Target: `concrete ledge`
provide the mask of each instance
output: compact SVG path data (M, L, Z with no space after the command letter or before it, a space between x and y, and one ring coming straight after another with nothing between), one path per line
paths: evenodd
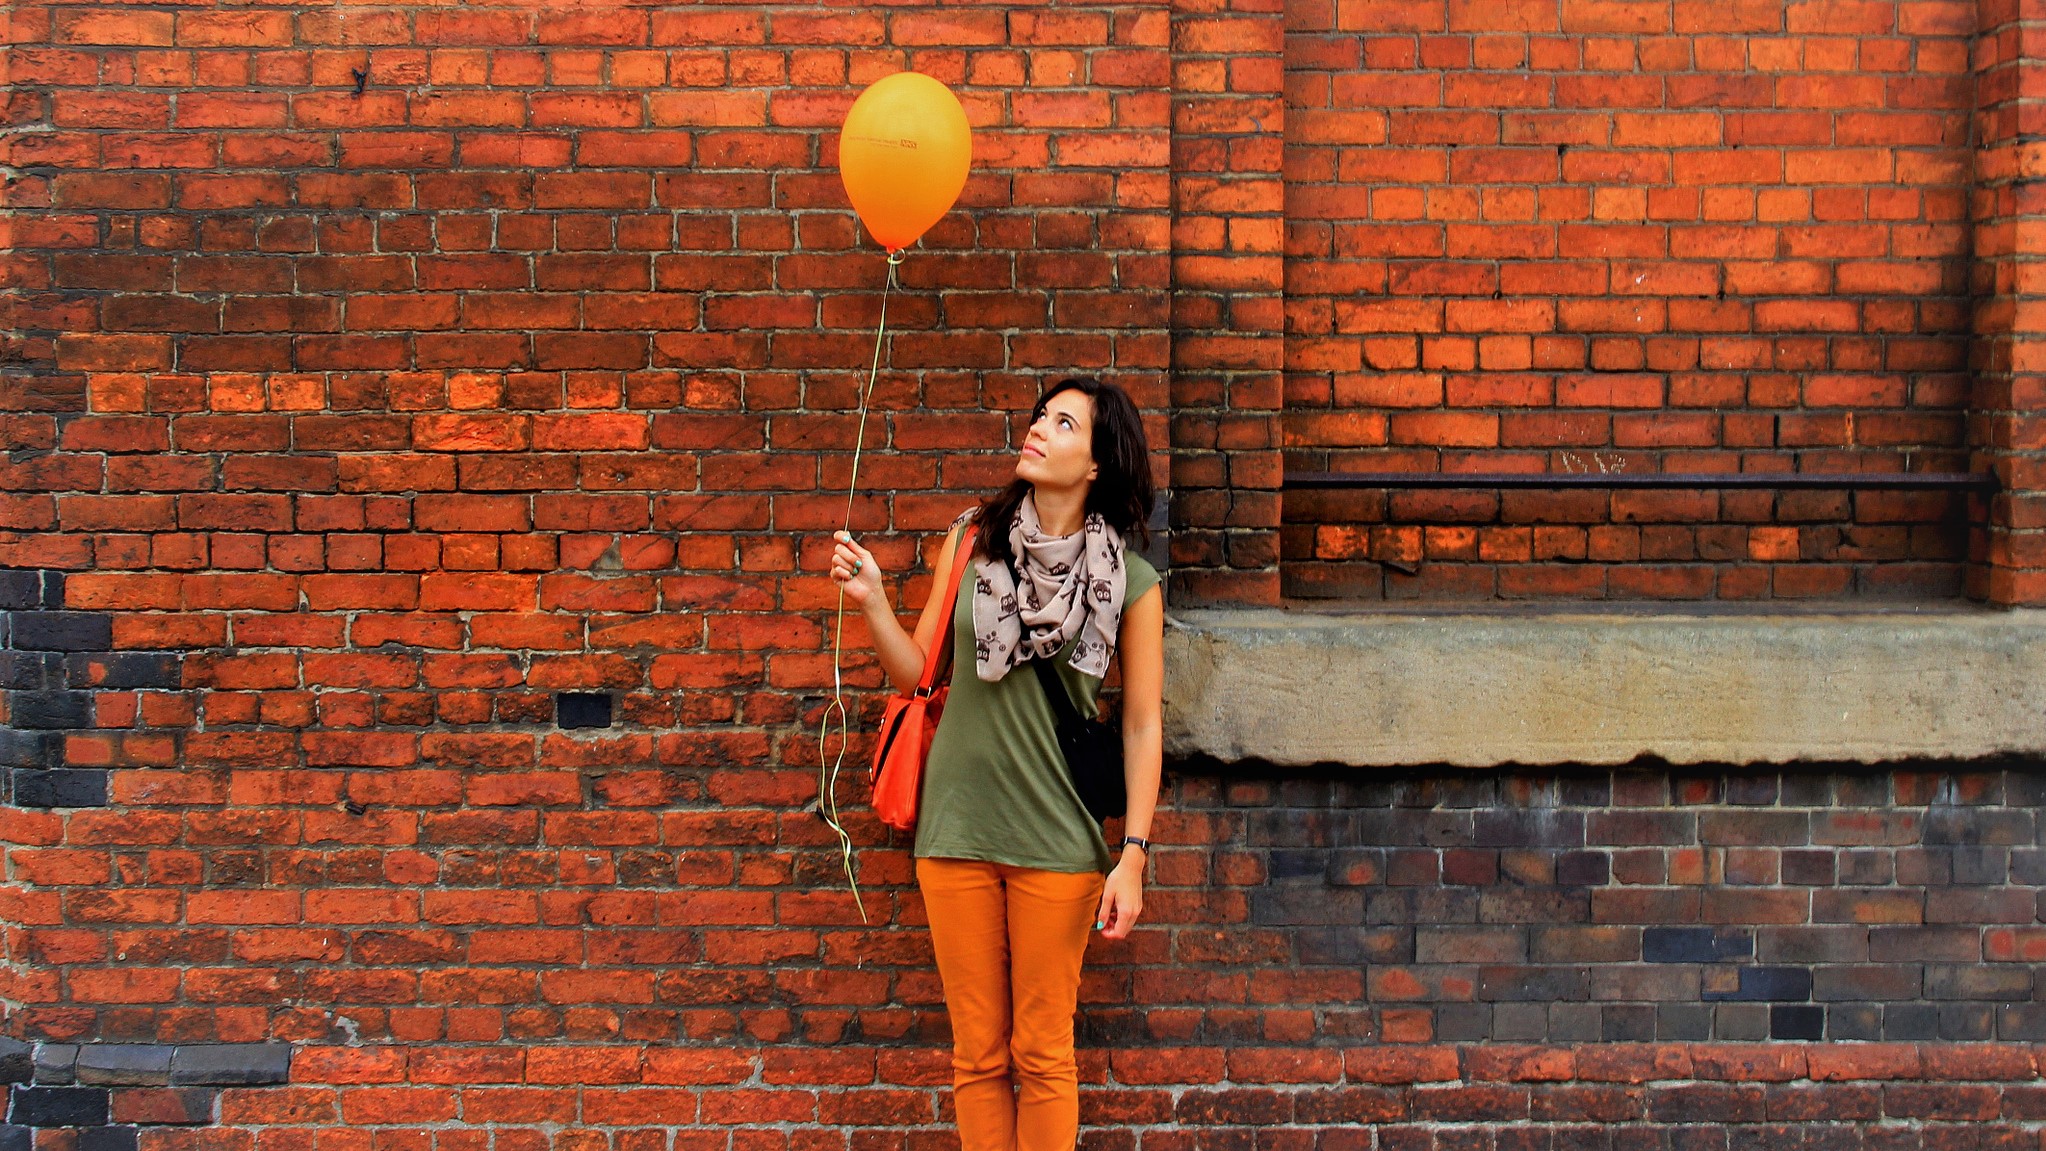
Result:
M1924 611L1527 610L1304 612L1265 610L1177 612L1167 621L1165 745L1169 756L1307 764L1393 765L1614 764L1649 755L1675 763L1853 762L2046 754L2046 612L1955 608Z

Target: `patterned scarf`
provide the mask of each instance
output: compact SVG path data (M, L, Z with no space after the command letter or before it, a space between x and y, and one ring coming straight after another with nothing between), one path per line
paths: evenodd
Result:
M1008 532L1017 567L983 558L975 561L976 580L972 604L977 676L992 683L1029 658L1052 658L1067 641L1079 636L1068 663L1077 670L1098 678L1105 675L1116 644L1127 581L1121 536L1098 514L1087 514L1081 533L1059 537L1044 534L1032 495L1026 495Z

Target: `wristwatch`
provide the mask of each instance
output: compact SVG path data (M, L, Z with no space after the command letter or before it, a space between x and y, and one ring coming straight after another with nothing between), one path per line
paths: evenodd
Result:
M1143 850L1146 858L1148 859L1150 844L1148 840L1134 836L1125 836L1121 841L1120 847L1137 846Z

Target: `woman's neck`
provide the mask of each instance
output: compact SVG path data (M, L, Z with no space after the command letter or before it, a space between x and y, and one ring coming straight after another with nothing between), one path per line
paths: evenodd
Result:
M1086 488L1082 487L1074 489L1054 490L1033 486L1033 498L1041 529L1049 536L1067 536L1080 531L1084 525Z

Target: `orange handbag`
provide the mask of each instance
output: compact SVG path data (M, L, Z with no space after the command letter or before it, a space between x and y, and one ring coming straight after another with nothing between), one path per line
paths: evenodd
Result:
M891 695L883 711L871 776L873 808L886 826L906 832L915 829L926 760L950 687L938 683L941 667L949 665L953 636L952 619L957 591L972 551L976 525L969 525L960 537L950 580L944 586L942 616L946 624L929 650L918 686L912 693Z

